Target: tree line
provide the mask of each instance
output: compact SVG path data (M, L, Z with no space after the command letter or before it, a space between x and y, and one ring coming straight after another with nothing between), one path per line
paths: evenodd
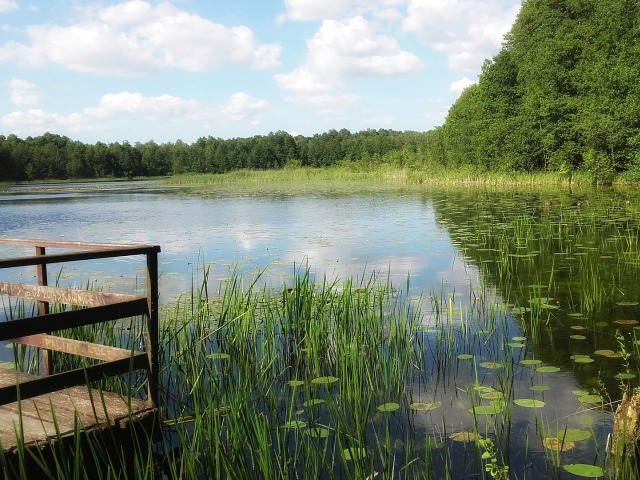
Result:
M87 145L53 133L22 140L13 135L0 136L0 181L149 176L158 176L183 173L222 173L238 169L274 169L291 165L326 167L345 162L364 169L380 161L413 168L443 167L448 169L468 166L477 171L519 172L554 171L570 177L576 170L589 173L595 183L608 183L618 176L640 182L640 2L636 0L524 0L520 12L499 53L484 63L478 82L465 90L450 109L443 125L427 132L399 132L391 130L367 130L353 134L345 129L318 134L311 137L293 136L281 131L262 136L224 140L208 136L189 145L179 140L173 143L120 143Z
M21 139L14 135L0 136L0 181L27 181L57 179L125 178L151 176L162 176L185 173L221 173L241 169L279 169L287 165L298 166L327 167L342 162L357 162L363 165L386 158L394 152L415 153L426 147L426 137L424 133L383 130L368 130L356 133L343 129L339 131L333 130L310 137L298 136L294 137L283 131L250 138L222 139L209 136L201 138L191 144L180 141L158 144L152 141L132 145L128 142L86 144L67 137L49 133L40 136Z

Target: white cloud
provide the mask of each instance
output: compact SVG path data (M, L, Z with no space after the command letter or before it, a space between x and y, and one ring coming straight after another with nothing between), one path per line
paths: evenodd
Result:
M9 12L18 9L18 5L15 1L11 0L0 0L0 13Z
M235 121L241 121L247 119L247 117L252 117L254 122L259 121L254 115L264 111L268 108L269 103L264 100L259 100L243 92L237 92L231 96L221 110L222 114L228 118Z
M416 33L433 49L446 54L449 67L454 71L479 72L484 59L492 56L499 50L504 36L512 26L521 6L521 0L410 0L407 16L404 21L404 31Z
M395 38L377 34L367 20L362 17L355 17L341 21L325 20L314 37L307 41L307 55L305 64L289 73L275 76L277 84L294 95L288 99L298 104L305 104L314 106L331 104L347 106L355 104L359 100L357 96L346 93L346 85L349 79L357 77L373 77L396 76L412 73L421 70L424 66L421 60L413 54L402 50Z
M157 96L145 96L138 92L125 92L104 94L96 106L84 108L80 111L65 115L50 113L40 109L31 109L13 112L3 116L0 123L15 133L24 134L40 134L44 131L57 131L78 132L105 129L108 121L116 119L121 122L125 118L135 121L151 124L164 125L168 123L178 124L211 122L232 120L257 124L261 122L263 113L269 106L268 102L254 98L242 91L232 95L224 105L218 108L205 107L197 100L183 98L165 94Z
M11 101L15 105L36 105L39 101L41 96L34 84L22 79L13 78L7 82Z
M466 77L454 82L450 85L449 92L459 95L463 91L470 86L476 83L476 82Z
M31 41L29 45L7 44L0 48L0 61L12 60L41 67L44 59L77 71L100 74L129 75L139 75L163 68L178 68L193 72L200 72L232 65L245 65L258 69L267 69L278 65L281 48L279 44L260 44L251 30L247 26L228 27L176 8L166 2L155 5L141 0L134 0L112 5L101 10L94 7L83 9L84 17L79 23L68 26L45 24L28 27L27 33ZM21 50L22 54L15 53L16 48Z
M312 21L316 20L337 19L370 13L379 18L392 19L397 19L398 15L396 8L405 4L407 0L325 0L321 1L315 0L285 0L285 5L286 13L281 16L280 20Z

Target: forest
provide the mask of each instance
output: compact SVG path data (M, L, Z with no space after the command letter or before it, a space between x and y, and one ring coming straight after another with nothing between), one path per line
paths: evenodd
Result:
M637 0L524 0L518 17L497 55L485 61L477 83L466 89L451 107L443 125L426 132L403 132L379 129L352 133L344 128L308 137L291 135L282 131L248 138L222 139L209 136L190 144L180 141L158 144L153 141L131 145L128 141L90 145L51 133L22 139L14 135L0 136L0 181L28 181L52 179L123 178L191 173L222 173L239 169L277 169L289 166L326 167L347 162L366 169L383 162L406 168L425 168L435 164L449 168L467 167L477 171L520 172L553 171L570 176L577 171L588 172L597 184L608 184L620 177L633 182L640 180L640 5Z

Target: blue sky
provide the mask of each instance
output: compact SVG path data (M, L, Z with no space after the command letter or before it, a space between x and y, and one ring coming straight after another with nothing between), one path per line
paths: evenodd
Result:
M97 141L170 142L180 139L188 143L207 136L225 138L248 137L281 130L308 136L335 128L355 132L369 128L426 131L442 123L449 108L463 88L477 80L483 61L497 53L520 8L521 0L130 0L116 1L46 0L36 1L0 0L0 135L15 134L23 138L51 132L93 144Z

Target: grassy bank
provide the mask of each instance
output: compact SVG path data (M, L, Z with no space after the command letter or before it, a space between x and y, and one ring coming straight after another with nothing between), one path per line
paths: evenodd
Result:
M220 174L193 174L175 175L165 181L170 185L212 186L245 184L246 185L288 183L293 184L315 182L354 182L363 183L372 182L397 185L471 186L496 188L503 187L571 187L590 188L593 182L588 174L575 173L570 177L556 172L516 173L501 173L480 171L469 168L450 170L437 165L431 168L403 168L382 164L367 168L355 163L344 163L337 166L326 168L295 167L278 170L243 170Z

